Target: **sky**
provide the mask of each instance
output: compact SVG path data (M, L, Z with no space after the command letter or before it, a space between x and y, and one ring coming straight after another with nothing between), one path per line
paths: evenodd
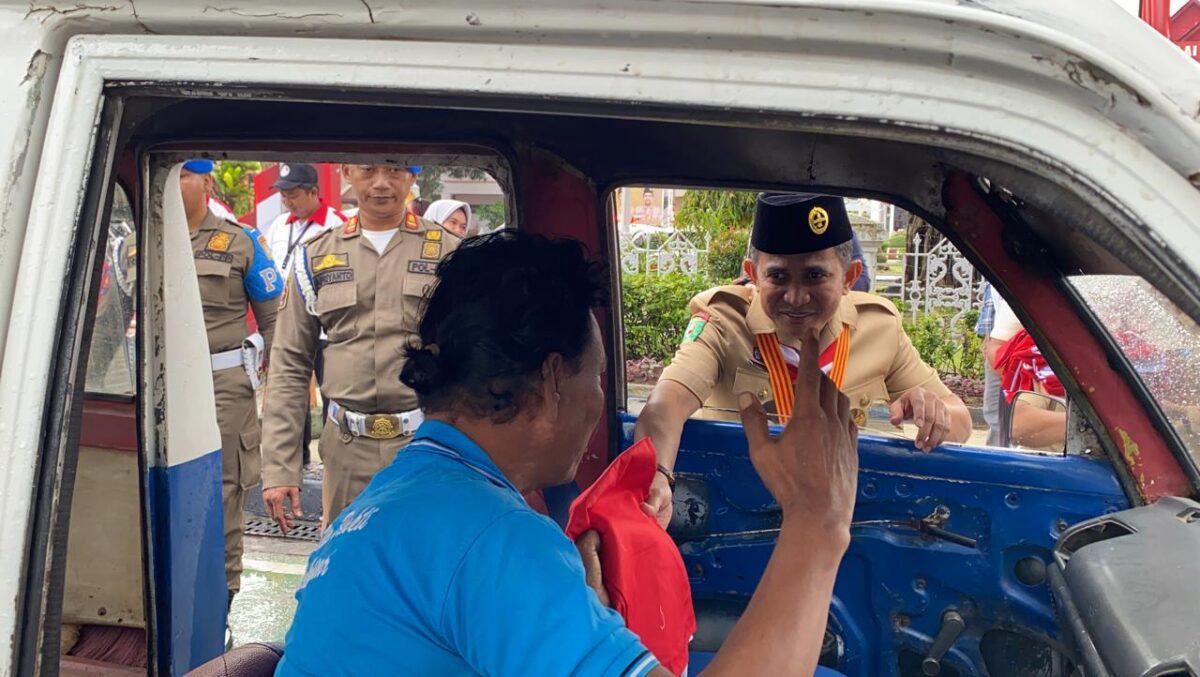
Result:
M1140 4L1139 0L1112 0L1123 7L1131 13L1136 15ZM1171 0L1170 4L1172 14L1187 2L1187 0Z

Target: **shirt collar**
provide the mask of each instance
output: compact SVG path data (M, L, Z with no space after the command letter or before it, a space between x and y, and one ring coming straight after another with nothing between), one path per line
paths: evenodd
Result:
M317 208L305 221L310 224L314 224L324 227L329 211L327 206L321 199ZM290 225L301 220L294 214L289 214L285 224Z
M518 490L495 464L487 453L465 434L449 423L437 420L425 420L415 433L409 449L418 448L414 446L422 439L432 442L435 450L455 458L500 486L505 487L520 495Z

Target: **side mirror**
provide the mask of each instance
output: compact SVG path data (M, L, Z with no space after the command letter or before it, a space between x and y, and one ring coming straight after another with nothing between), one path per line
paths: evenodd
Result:
M1004 409L1002 425L1001 445L1008 448L1064 453L1067 430L1067 403L1063 398L1030 391L1020 391Z

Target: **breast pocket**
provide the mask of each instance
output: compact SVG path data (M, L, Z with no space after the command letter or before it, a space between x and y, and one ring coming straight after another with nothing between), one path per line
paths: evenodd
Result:
M232 270L231 262L197 258L195 264L202 304L205 308L224 307L234 300L234 286L230 278Z
M774 397L770 387L769 378L765 371L742 367L737 370L734 381L733 392L735 396L742 392L749 392L755 395L765 405L773 402ZM769 410L774 411L773 407Z
M353 310L357 303L357 286L354 280L343 282L327 283L317 291L316 309L322 326L326 332L330 341L344 340L354 335L356 328L356 315Z
M403 285L402 311L403 319L403 327L405 331L416 333L424 310L424 297L434 280L433 276L410 273L406 275Z

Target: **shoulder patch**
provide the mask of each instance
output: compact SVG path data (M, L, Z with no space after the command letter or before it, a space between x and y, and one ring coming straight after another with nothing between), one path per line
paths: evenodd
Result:
M430 241L440 241L442 238L442 231L439 229L433 229L425 232L425 240Z
M685 330L682 342L684 344L696 341L700 336L710 319L710 315L705 312L700 312L693 315Z
M358 219L357 215L346 222L343 228L343 235L350 236L357 234L359 227Z
M423 259L436 260L440 258L441 252L441 241L426 241L422 243L421 258Z
M420 230L420 224L417 216L410 212L406 212L404 225L404 229L411 232L416 232Z

